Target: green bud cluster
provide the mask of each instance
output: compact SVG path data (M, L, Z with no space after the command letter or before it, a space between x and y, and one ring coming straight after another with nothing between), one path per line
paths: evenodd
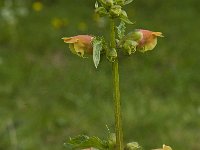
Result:
M124 5L124 0L115 0L116 4L120 5Z
M118 42L118 46L121 48L123 48L124 53L130 55L136 52L138 44L138 41L142 38L142 34L141 36L140 32L131 32L125 36Z
M113 48L107 52L107 58L110 62L114 62L115 61L117 57L117 53L116 49Z
M120 16L122 12L122 7L119 5L115 5L111 6L111 7L109 11L110 17L112 18L116 18Z
M133 24L132 23L128 18L127 14L122 8L122 6L126 4L127 0L102 0L98 0L98 2L96 2L95 6L95 10L96 14L97 14L101 17L108 16L113 19L115 18L119 18L125 22L129 24ZM100 8L98 4L99 3L101 4ZM131 0L128 0L129 1Z

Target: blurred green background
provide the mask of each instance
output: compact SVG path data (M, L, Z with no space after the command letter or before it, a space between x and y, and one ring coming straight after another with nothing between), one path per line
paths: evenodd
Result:
M0 7L1 14L0 19L0 150L57 150L64 149L63 144L69 136L80 134L96 135L103 138L107 136L106 124L114 132L114 122L113 113L111 64L104 59L96 71L91 58L82 59L70 53L68 46L60 39L64 36L70 36L81 34L104 35L108 38L109 27L108 20L99 18L93 14L95 0L46 0L42 1L12 0L0 0ZM136 0L126 7L130 19L137 22L133 26L127 25L128 31L140 28L164 32L165 38L159 39L159 43L155 50L144 54L138 53L129 57L120 56L120 81L123 112L123 119L124 137L126 142L137 141L146 149L159 148L164 144L171 145L174 150L200 150L200 63L199 59L200 53L199 47L200 33L199 29L200 25L200 0L169 0L165 1L155 0Z

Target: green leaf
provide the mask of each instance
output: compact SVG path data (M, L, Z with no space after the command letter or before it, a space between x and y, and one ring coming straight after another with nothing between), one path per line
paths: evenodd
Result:
M91 147L96 148L100 150L106 150L108 146L107 145L106 141L104 141L100 139L99 138L94 136L90 137L85 135L80 135L74 138L70 138L70 139L65 145L68 149L73 150L77 150L78 148L78 150L82 149L91 148Z
M120 17L120 19L128 24L133 24L133 22L132 22L126 17Z
M117 27L115 28L117 28L117 32L119 39L122 39L125 35L125 29L126 29L124 21L121 21L119 26Z
M98 7L98 2L96 0L95 5L96 10L99 6Z
M134 1L132 0L125 0L124 5L130 4L130 3Z
M133 22L131 22L128 18L127 14L123 9L122 12L120 16L120 19L126 23L129 24L133 24Z
M95 67L97 68L99 64L100 60L100 56L103 46L102 38L97 38L95 37L92 42L93 46L93 59Z

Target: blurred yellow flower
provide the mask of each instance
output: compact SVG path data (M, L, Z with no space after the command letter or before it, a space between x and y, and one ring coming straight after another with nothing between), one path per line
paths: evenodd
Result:
M88 27L86 23L84 22L80 22L78 25L78 30L82 31L86 31Z
M94 14L93 17L93 19L96 23L99 28L104 28L106 26L107 22L105 18L104 17L100 17L98 14Z
M51 24L55 29L59 29L67 26L68 24L68 20L67 19L53 18L51 22Z
M40 12L43 8L43 4L40 2L34 2L32 5L32 9L37 12Z

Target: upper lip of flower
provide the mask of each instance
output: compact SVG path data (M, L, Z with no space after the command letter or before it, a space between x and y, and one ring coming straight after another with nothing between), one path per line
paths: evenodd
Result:
M65 37L61 38L63 39L65 43L75 43L79 41L83 43L88 43L89 44L92 40L94 37L89 35L76 35L78 36L69 37Z
M162 32L152 32L152 35L154 35L158 37L164 37L162 34Z

